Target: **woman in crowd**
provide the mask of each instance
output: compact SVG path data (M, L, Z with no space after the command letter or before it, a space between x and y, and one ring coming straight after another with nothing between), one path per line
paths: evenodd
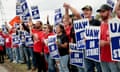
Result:
M56 62L60 72L69 72L68 66L69 52L69 41L67 35L66 37L66 33L64 29L64 28L65 27L60 24L59 23L56 27L57 40L56 44L57 43L60 56L60 60L57 61L56 59Z
M48 36L54 35L53 31L52 26L48 24L44 24L43 28L44 30L44 42L45 46L44 44L44 50L45 58L48 64L48 72L56 72L55 69L55 63L54 59L51 58L49 53L48 42Z

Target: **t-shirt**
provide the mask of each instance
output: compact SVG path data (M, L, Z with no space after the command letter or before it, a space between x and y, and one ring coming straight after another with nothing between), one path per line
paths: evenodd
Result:
M33 35L34 33L37 37L37 40L34 40L33 49L34 52L39 52L39 53L43 52L43 48L44 44L42 41L42 39L44 36L44 35L43 31L33 31Z
M72 27L70 26L72 25L69 25L65 27L64 26L66 34L69 40L70 43L70 32Z
M40 32L42 30L32 29L32 33L34 33L32 34Z
M90 26L100 26L101 24L101 22L99 20L93 19L89 21Z
M110 45L105 45L105 46L100 48L100 53L101 61L104 62L112 62L111 53L110 49ZM101 32L100 39L106 41L108 41L109 36L109 32L108 25L109 24L103 23L101 25Z
M3 51L4 50L2 45L1 47L0 45L0 51Z
M6 35L5 40L5 47L7 48L11 48L12 44L12 39L11 35Z
M69 43L68 36L67 38L66 34L61 34L63 35L57 36L57 40L60 44L64 44L65 42ZM58 48L60 55L61 56L63 56L69 54L69 45L67 48L59 47Z

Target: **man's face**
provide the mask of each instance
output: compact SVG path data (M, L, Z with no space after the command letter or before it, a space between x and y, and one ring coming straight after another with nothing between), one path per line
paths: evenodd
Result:
M100 15L102 19L103 20L110 18L109 17L109 11L107 10L102 10L100 11Z
M37 29L41 28L42 25L41 25L39 21L37 23L36 21L35 28Z
M120 6L119 9L116 10L116 13L119 18L120 16Z
M69 25L69 20L68 20L64 18L63 21L64 26Z
M88 9L84 9L83 12L85 18L87 18L91 17L92 13L92 11Z
M45 25L43 26L43 30L45 33L49 33L49 29L47 25Z

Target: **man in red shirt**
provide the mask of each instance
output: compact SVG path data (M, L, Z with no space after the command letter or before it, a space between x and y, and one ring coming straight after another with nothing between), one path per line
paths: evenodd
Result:
M9 33L5 35L5 47L8 51L8 56L10 60L11 63L13 60L12 56L13 58L12 53L12 47L11 49L12 43L12 37Z
M109 6L105 4L104 4L100 7L101 8L96 11L99 12L101 17L101 33L100 40L101 38L100 44L100 48L101 62L102 71L105 72L119 72L116 64L117 62L112 61L110 47L110 42L109 33L108 29L109 31L108 26L108 20L109 20L111 16L110 17L111 13L111 9L113 9Z
M34 43L33 47L34 55L36 62L36 67L38 68L38 72L41 72L43 69L43 72L46 72L46 68L45 64L46 66L44 57L43 52L43 45L44 45L41 38L43 38L44 34L42 30L42 22L41 21L37 21L33 30L32 26L31 28L32 24L30 21L29 25L31 32L31 33L33 36Z

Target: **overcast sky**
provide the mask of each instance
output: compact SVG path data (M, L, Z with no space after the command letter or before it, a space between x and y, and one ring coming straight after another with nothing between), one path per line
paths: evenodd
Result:
M98 9L102 4L106 3L106 0L27 0L27 1L29 5L29 7L33 5L38 5L40 13L41 20L44 21L45 21L46 16L49 15L50 17L50 21L53 22L52 20L54 12L54 9L61 8L63 8L63 3L65 2L70 4L75 7L75 8L81 12L81 8L86 5L91 5L92 6L94 11L93 10L94 15L97 8ZM3 13L2 16L0 11L0 24L1 22L2 17L4 17L2 18L8 22L14 17L16 13L15 14L15 10L16 0L0 0L2 3L2 7L3 5L2 9Z

